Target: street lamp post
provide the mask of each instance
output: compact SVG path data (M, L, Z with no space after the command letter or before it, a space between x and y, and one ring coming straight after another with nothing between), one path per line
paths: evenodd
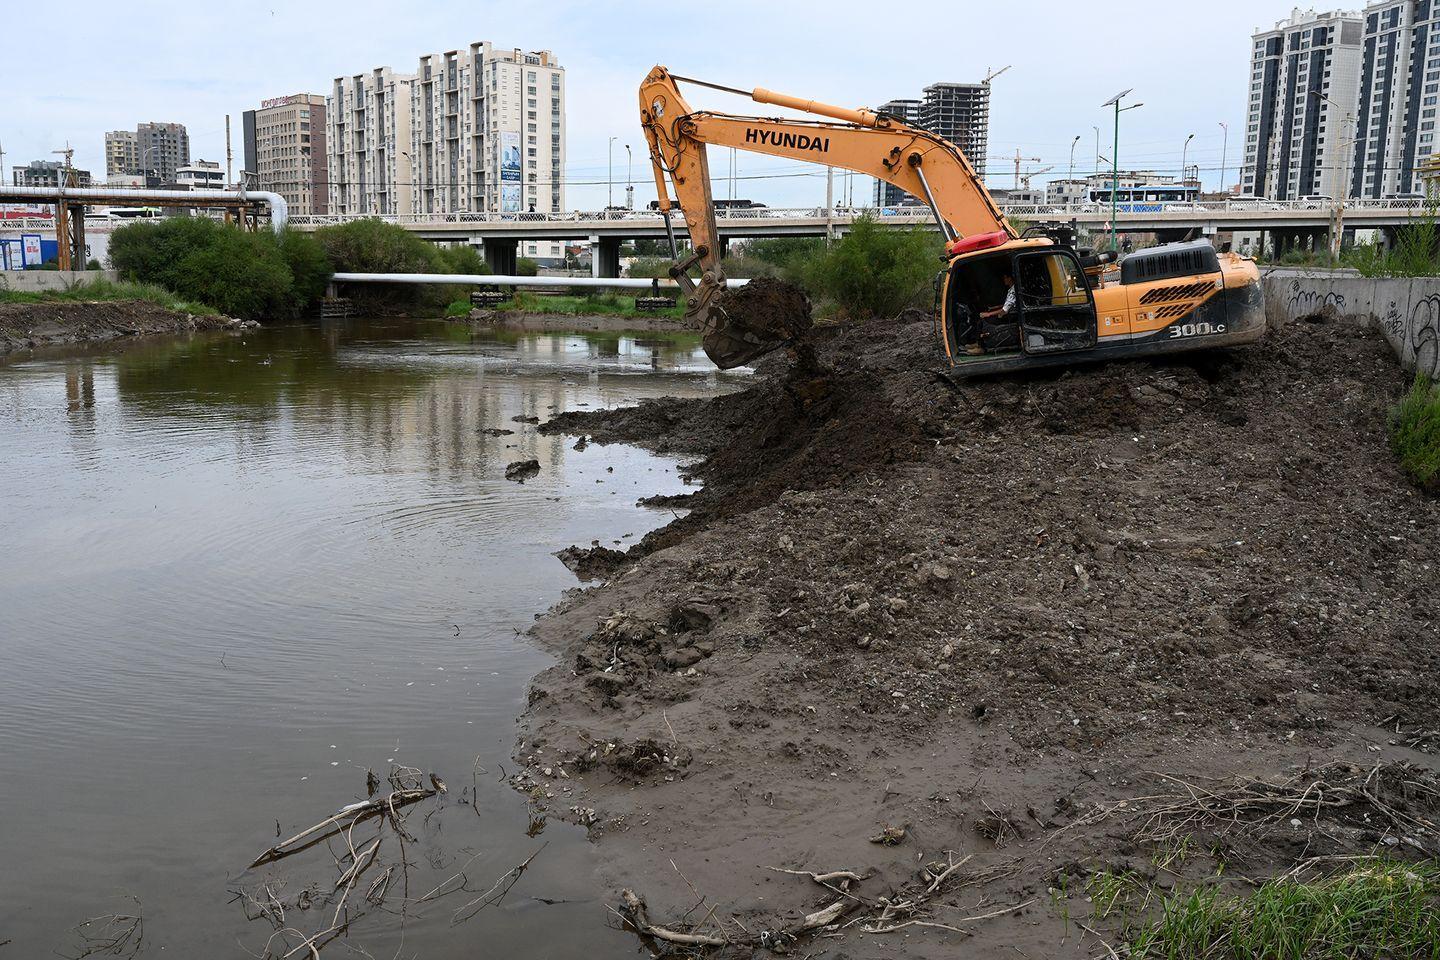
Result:
M627 209L634 210L633 160L633 155L631 150L631 146L627 143L625 147L627 155L627 179L626 202Z
M610 136L608 144L608 150L609 158L607 178L607 211L613 204L613 144L618 138L614 136Z
M1186 139L1182 148L1182 161L1181 174L1182 188L1188 185L1188 147L1196 136L1193 132Z
M1118 190L1119 186L1118 149L1120 113L1140 108L1144 103L1137 103L1127 107L1121 107L1121 101L1132 92L1132 88L1123 91L1101 106L1113 106L1115 111L1114 118L1114 143L1112 156L1111 227L1111 250L1118 250Z
M1100 172L1101 155L1100 150L1100 130L1098 125L1092 127L1095 133L1096 142L1095 155L1095 165L1094 169L1097 176Z
M1219 122L1223 132L1222 145L1222 164L1220 182L1220 189L1222 193L1228 190L1226 182L1228 159L1228 124L1225 122Z
M1081 135L1076 135L1072 143L1070 154L1069 171L1066 179L1071 182L1066 186L1073 187L1074 171L1074 159L1076 147L1081 139Z

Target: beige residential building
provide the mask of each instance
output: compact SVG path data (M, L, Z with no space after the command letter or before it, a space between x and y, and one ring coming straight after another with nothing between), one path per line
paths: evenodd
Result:
M525 51L519 48L496 49L489 41L479 41L461 49L421 56L412 90L412 138L408 155L414 168L413 214L475 211L509 213L560 212L565 205L563 175L565 152L564 71L550 51ZM563 258L563 243L526 242L522 255L548 258Z
M120 130L107 132L105 136L105 155L107 176L135 176L141 174L136 131Z
M563 172L565 151L564 70L549 51L496 50L490 42L475 42L464 49L421 56L412 95L412 156L416 171L415 213L470 211L527 212L558 212L564 208Z
M324 96L312 94L296 94L263 101L259 109L245 112L243 116L244 170L251 175L250 185L279 194L286 199L291 215L323 215L329 211L326 103Z
M336 78L331 94L326 98L326 146L330 212L340 214L406 215L413 211L413 172L408 152L412 141L411 118L411 89L416 77L382 67L350 77Z

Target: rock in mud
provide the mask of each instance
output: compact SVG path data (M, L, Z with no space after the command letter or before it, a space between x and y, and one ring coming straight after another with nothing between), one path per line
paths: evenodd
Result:
M625 552L601 546L586 548L571 546L553 554L582 581L590 581L608 579L627 561Z
M507 480L522 483L540 473L540 465L538 459L532 459L516 461L509 464L506 469L505 476Z
M514 435L515 431L501 428L488 428L480 431L483 435L493 437L509 436Z
M512 422L524 424L537 424L540 422L539 417L523 415L518 415L511 418Z

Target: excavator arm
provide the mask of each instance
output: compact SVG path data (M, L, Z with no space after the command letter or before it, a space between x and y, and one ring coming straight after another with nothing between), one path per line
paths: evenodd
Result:
M669 228L672 209L680 207L694 248L691 257L673 264L671 272L686 294L686 318L701 330L707 355L723 369L738 366L782 344L728 315L716 301L725 288L706 151L711 144L850 170L882 179L928 202L948 243L958 237L995 233L1016 236L964 154L952 143L874 111L833 106L763 90L744 91L695 81L690 82L748 96L756 102L785 107L831 119L819 121L750 117L693 110L677 88L680 79L657 65L639 88L641 118L651 157L660 209ZM688 270L698 266L701 278L693 280ZM673 202L666 178L675 190Z

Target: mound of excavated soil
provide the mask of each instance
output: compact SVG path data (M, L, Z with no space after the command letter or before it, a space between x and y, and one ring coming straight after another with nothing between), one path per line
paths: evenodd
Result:
M231 328L242 323L225 317L181 314L145 301L108 301L104 302L47 302L28 304L0 304L0 354L22 349L90 342L101 342L123 337Z
M915 319L850 329L819 348L824 385L775 361L749 390L711 400L656 400L628 410L561 415L543 428L699 457L692 471L706 482L686 517L651 535L625 557L593 558L613 580L571 596L534 629L566 659L535 681L519 756L539 782L607 845L612 881L646 894L653 923L685 913L695 898L675 877L671 857L696 889L753 928L773 929L827 901L814 885L763 868L874 871L861 896L914 882L919 862L973 855L972 878L926 912L939 923L1030 900L1023 910L968 927L967 956L1103 954L1067 925L1088 874L1119 863L1151 874L1162 852L1122 815L1095 820L1099 806L1204 777L1264 776L1282 782L1323 761L1413 763L1426 783L1440 736L1440 505L1408 484L1387 448L1386 411L1405 383L1381 339L1358 321L1297 322L1252 348L985 381L951 382L937 368L929 322ZM1440 836L1284 817L1252 831L1195 823L1211 854L1166 869L1201 876L1218 862L1252 877L1288 868L1298 857L1392 845L1440 852ZM843 940L811 943L816 956L952 956L959 937L935 927L871 936L852 928ZM642 790L584 770L591 751L640 741L670 744L672 762ZM895 847L867 843L886 827L908 825L906 839Z

